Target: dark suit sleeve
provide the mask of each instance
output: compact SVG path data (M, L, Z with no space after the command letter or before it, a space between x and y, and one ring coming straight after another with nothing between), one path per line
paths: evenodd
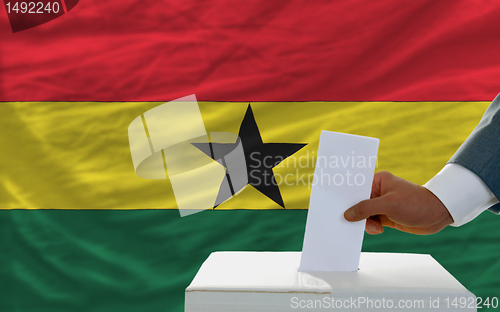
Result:
M483 116L480 122L465 142L461 146L450 160L449 163L455 163L461 165L475 173L488 187L497 198L500 199L500 93L490 105ZM488 209L496 214L500 214L500 204L496 204Z

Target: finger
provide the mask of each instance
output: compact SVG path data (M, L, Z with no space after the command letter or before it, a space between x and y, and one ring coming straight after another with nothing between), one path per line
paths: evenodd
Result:
M383 193L383 189L384 185L388 183L394 176L389 172L385 171L381 171L376 173L375 172L372 184L371 194L370 198L374 198L379 197L384 194Z
M381 181L382 181L380 173L375 173L372 183L371 193L370 198L376 198L381 196Z
M404 232L411 233L419 235L426 235L431 234L436 232L437 231L429 227L416 227L406 226L399 223L396 223L391 220L390 219L383 215L378 215L377 217L383 227L390 227L398 230ZM370 218L366 220L368 224L368 221L372 218Z
M374 198L367 200L362 201L359 203L346 210L344 214L344 218L348 221L359 221L367 218L371 216L382 214L387 214L389 204L385 195L380 197Z
M365 229L366 232L373 235L382 233L384 229L382 225L376 216L372 218L368 218L366 222Z
M382 226L387 227L395 228L396 227L395 223L386 216L384 215L379 215L377 216Z

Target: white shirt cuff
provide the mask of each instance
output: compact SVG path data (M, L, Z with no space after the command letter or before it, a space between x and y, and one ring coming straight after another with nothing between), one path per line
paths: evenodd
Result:
M439 198L448 210L454 221L453 226L460 226L472 220L485 210L499 202L495 196L479 177L471 171L458 164L450 163L445 166L439 173L423 186Z

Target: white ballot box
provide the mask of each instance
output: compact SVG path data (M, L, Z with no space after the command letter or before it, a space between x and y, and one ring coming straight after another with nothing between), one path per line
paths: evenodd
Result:
M476 298L436 261L430 255L389 253L361 253L359 270L354 272L299 272L301 252L214 252L206 260L185 292L185 312L258 312L305 311L386 311L395 310L434 311L475 311Z

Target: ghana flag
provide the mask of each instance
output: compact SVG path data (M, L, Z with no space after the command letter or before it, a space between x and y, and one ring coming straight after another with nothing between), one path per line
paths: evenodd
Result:
M0 311L18 312L109 311L183 311L184 291L207 256L214 251L233 250L301 251L313 169L321 129L381 138L377 170L386 170L420 185L437 173L472 131L491 100L500 92L499 4L489 1L342 1L238 2L218 0L207 3L192 1L54 1L67 7L56 17L32 27L14 32L12 15L15 2L4 0L6 12L0 14L0 197L1 260ZM218 134L240 135L245 146L252 142L262 154L258 160L272 183L263 189L249 175L225 202L214 200L211 209L181 219L171 177L164 171L165 179L146 179L137 173L130 147L129 127L136 119L149 126L147 114L162 104L196 93L198 112L209 141L192 142L206 162L214 162L208 152L211 147L236 149L233 142ZM363 251L429 253L478 297L484 298L500 296L499 218L487 212L461 228L447 228L432 236L416 236L388 229L381 235L364 237ZM164 125L183 132L195 123L175 120ZM222 192L224 176L213 190ZM145 139L155 136L149 127Z

